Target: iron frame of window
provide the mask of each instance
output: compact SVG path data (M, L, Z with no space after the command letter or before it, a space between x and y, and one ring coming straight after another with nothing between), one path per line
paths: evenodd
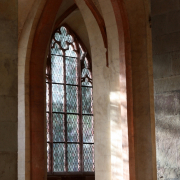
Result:
M86 79L81 77L82 71L84 67L83 62L83 58L87 57L88 63L88 68L90 72L92 78L92 66L90 57L88 53L81 59L80 58L80 51L79 44L80 44L83 51L88 52L87 51L84 45L78 36L65 24L63 24L63 25L56 29L53 34L51 40L55 40L54 36L55 34L62 26L66 28L68 34L72 36L76 47L76 50L74 49L77 55L77 64L78 80L78 84L76 85L70 84L66 84L66 63L65 58L68 56L65 56L65 51L67 50L61 49L63 51L63 55L57 55L62 57L63 59L64 73L63 77L64 79L64 83L54 83L52 82L51 61L51 43L50 45L49 56L48 54L47 61L47 67L46 82L49 86L49 112L45 112L50 114L49 115L49 127L50 139L49 143L48 141L46 142L50 144L50 153L49 151L50 163L49 172L46 174L49 176L60 176L58 175L65 176L77 176L75 175L80 176L78 175L85 176L93 176L95 172L87 172L83 171L84 167L83 160L83 144L95 144L93 143L83 143L82 113L82 96L81 87L84 87L93 88L93 86L82 86L81 83L85 81L85 80ZM71 142L73 143L80 144L80 171L78 172L68 172L67 155L67 144L68 144L72 143L67 141L67 114L75 114L79 115L79 142ZM64 114L64 119L65 119L64 123L65 131L65 142L53 142L53 118L52 116L54 112L52 110L52 85L55 84L64 85L64 112L55 112L60 114ZM67 172L53 172L53 144L56 143L61 143L65 144L65 171ZM74 86L78 87L78 106L79 112L77 113L67 113L66 106L66 87L67 85ZM88 79L88 80L92 85L92 79ZM85 114L88 115L93 116L93 114Z

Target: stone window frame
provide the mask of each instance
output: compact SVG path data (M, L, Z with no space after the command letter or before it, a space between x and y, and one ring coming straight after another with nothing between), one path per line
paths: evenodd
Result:
M67 128L65 131L65 143L64 143L66 148L65 153L65 162L66 160L65 167L65 171L67 172L53 172L52 168L53 166L53 156L51 151L50 170L52 172L47 172L47 175L48 179L54 178L58 178L61 176L62 178L66 176L77 177L81 176L82 177L90 176L93 178L95 174L95 168L94 166L94 171L84 171L83 169L84 167L83 162L84 164L83 157L83 145L86 144L93 144L94 146L94 142L92 143L84 143L83 140L83 135L82 118L83 114L82 111L82 96L81 87L85 86L80 84L88 82L92 84L91 88L93 89L92 78L92 64L90 55L89 55L85 46L81 40L78 36L67 24L63 24L56 28L52 35L51 40L51 41L55 40L55 33L59 33L60 35L60 28L63 27L67 30L67 34L71 36L74 42L70 43L66 42L68 46L73 45L77 47L77 48L72 50L77 54L77 70L79 75L78 76L78 86L77 84L78 90L78 101L81 102L81 103L78 104L80 110L79 111L79 132L80 144L79 142L80 148L80 171L78 172L69 172L67 171L68 167L67 166L68 162L67 157L67 147L66 147L68 143L67 138ZM52 86L52 82L51 61L51 52L50 54L51 49L51 45L50 43L48 58L47 57L46 74L46 78L48 83ZM52 123L52 94L52 90L49 90L49 99L51 99L49 102L49 105L48 105L51 110L51 112L49 112L49 120L52 125ZM90 74L90 78L86 73L85 76L82 75L83 71L83 69L88 69ZM65 126L67 126L67 117L65 117ZM59 49L64 51L65 52L67 50L63 49L59 45ZM84 66L86 60L88 64L87 67ZM55 142L48 142L52 146ZM63 85L67 86L66 82L64 82L65 84ZM91 114L93 117L93 110L92 108L92 114ZM65 116L69 113L65 112ZM64 54L62 58L65 58ZM81 50L83 54L80 53ZM65 89L65 94L67 93ZM65 97L67 95L64 95L64 99ZM65 79L65 75L63 75L64 77ZM94 158L93 156L93 160L94 162ZM63 68L66 68L66 64L65 67ZM49 133L52 134L52 132ZM94 133L94 128L93 131ZM94 164L95 166L95 161Z

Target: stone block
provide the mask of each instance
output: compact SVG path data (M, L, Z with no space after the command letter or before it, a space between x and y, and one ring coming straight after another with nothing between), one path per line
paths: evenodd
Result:
M155 93L160 93L174 91L179 91L180 89L180 76L174 76L166 78L165 78L154 80L154 87Z
M167 14L163 14L161 15L153 16L152 19L152 37L155 38L156 38L156 36L162 35L166 34L167 28Z
M160 114L168 116L174 115L178 115L180 110L180 92L177 92L175 93L159 94L155 96L155 114L158 116Z
M180 51L180 32L176 32L174 33L168 34L156 37L155 40L153 37L153 52L154 56L156 54L161 54L169 52L178 51Z
M153 58L153 71L154 79L163 78L163 77L167 77L171 76L172 72L171 67L171 54L167 53L167 54L154 55Z
M0 152L0 179L3 180L16 180L17 178L17 155L16 151L14 154L14 152L10 153L6 152Z
M157 140L156 138L157 145L162 139L164 140L169 138L173 138L174 140L178 140L180 137L179 130L180 132L180 124L179 119L180 121L180 117L179 115L173 116L165 116L165 115L160 117L156 116L156 134ZM161 146L164 146L162 145L159 147L162 148Z
M4 152L6 151L13 152L17 151L17 123L15 122L0 122L0 151L4 151Z
M17 30L18 32L17 22L16 20L12 21L8 21L7 19L0 19L0 25L1 23L0 30L0 35L1 33L0 40L0 53L4 53L13 55L17 55L18 43L18 34Z
M169 180L178 178L180 174L180 170L178 167L180 166L179 161L180 163L180 140L179 142L180 136L179 132L180 130L180 113L179 115L180 109L180 92L171 92L169 93L159 94L155 96L155 103L156 125L156 138L157 170L158 180L164 179L168 179ZM164 177L162 178L159 177Z
M17 122L17 110L16 105L17 107L17 98L15 97L0 96L0 113L1 117L0 118L0 122L4 121L5 122Z
M16 0L12 0L6 1L7 0L4 0L0 1L0 20L4 19L9 20L17 20L18 18L17 14L19 13L17 13L18 9L18 4Z
M172 62L172 75L180 75L180 51L176 52L174 52L171 54Z
M169 12L167 15L167 33L171 33L180 31L180 11L172 11L174 12Z
M10 51L9 50L9 54L0 53L1 58L0 65L0 70L1 74L0 79L0 95L4 95L15 96L17 95L17 57L16 55L12 55Z
M178 10L179 6L179 0L170 0L172 1L168 0L151 0L151 6L152 16L159 14L163 14L168 12L171 11Z

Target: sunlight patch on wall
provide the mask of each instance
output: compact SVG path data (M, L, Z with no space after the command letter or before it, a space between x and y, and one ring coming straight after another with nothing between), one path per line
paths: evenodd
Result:
M110 116L111 134L111 170L112 180L123 180L123 169L122 146L122 134L120 116L120 92L116 91L117 92L111 92L110 95Z

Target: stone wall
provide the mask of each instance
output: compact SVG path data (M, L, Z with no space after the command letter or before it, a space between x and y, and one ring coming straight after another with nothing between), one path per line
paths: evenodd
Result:
M17 22L18 18L17 0L1 0L0 3L0 179L3 180L11 180L9 179L16 180L17 178L17 50L18 32L17 28L18 24Z
M153 58L155 99L155 107L156 129L156 139L157 161L157 171L158 179L171 180L180 180L180 0L151 0L152 10L152 27L153 49Z

